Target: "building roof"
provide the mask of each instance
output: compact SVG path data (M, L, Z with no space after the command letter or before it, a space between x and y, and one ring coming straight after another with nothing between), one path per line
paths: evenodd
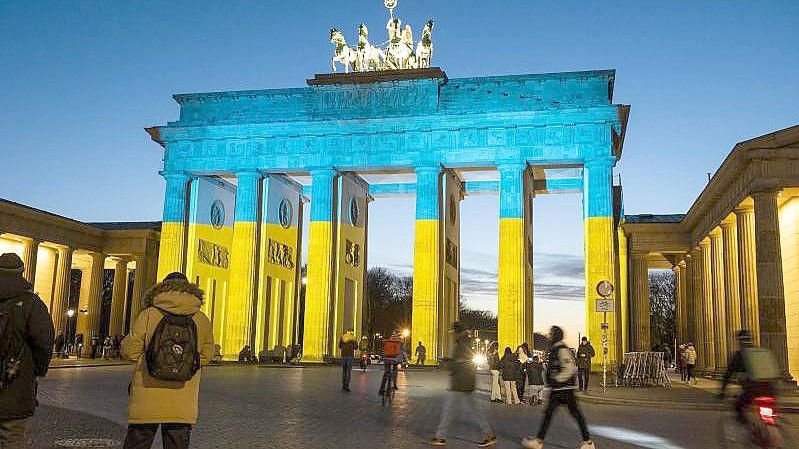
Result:
M87 223L88 225L106 230L151 230L160 231L162 223L161 221L144 221L142 222L97 222Z
M657 215L653 214L639 214L637 215L625 215L625 221L628 223L678 223L682 221L687 214L661 214Z

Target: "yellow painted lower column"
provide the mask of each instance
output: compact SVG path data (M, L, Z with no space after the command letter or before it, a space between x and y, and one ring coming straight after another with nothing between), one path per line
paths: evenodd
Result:
M614 267L613 235L614 231L613 218L609 217L587 217L585 221L585 240L586 318L586 331L590 340L597 343L601 341L602 332L603 314L596 311L596 300L598 296L595 289L599 282L605 280L612 281L614 277ZM614 313L608 313L608 363L612 364L619 359L615 336L618 331L615 321ZM601 369L602 357L598 356L592 359L594 369ZM631 327L636 327L634 314L631 318ZM619 304L616 304L616 313L619 313Z
M531 319L532 310L525 310L526 282L527 275L525 271L527 254L526 248L527 244L523 218L501 218L499 225L499 256L498 279L498 340L500 348L509 347L514 348L530 339L529 333L530 329L526 324Z
M629 265L627 249L627 237L623 230L619 226L618 233L618 243L619 247L618 252L619 257L618 264L619 278L617 288L618 303L620 306L619 317L620 327L620 347L618 353L620 358L624 353L629 351L630 326L629 307Z
M438 219L430 219L422 220L416 219L415 226L413 288L412 321L412 329L413 341L422 341L426 347L428 356L425 363L429 365L436 363L436 358L439 354L439 331L447 333L447 329L438 329L440 285L440 228Z
M331 292L333 245L333 223L329 221L312 221L310 224L309 239L308 262L304 332L303 345L303 361L310 362L322 362L329 349L329 340L328 335ZM312 198L312 202L317 200Z

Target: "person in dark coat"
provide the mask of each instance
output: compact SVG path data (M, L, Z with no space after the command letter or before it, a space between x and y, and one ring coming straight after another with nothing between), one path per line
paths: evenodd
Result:
M75 337L75 348L76 356L79 360L82 356L82 352L84 345L84 334L82 333L78 333Z
M355 351L358 347L358 343L353 330L347 330L340 339L338 346L341 351L342 369L342 391L350 392L349 384L351 377L351 373L355 355Z
M487 360L492 377L491 392L490 400L493 402L503 402L501 393L502 389L501 372L502 368L498 350L497 342L494 342L491 346L488 352Z
M528 381L531 388L530 404L538 404L543 401L542 394L541 394L544 387L543 370L543 365L537 355L533 355L528 362Z
M591 367L591 360L595 355L595 351L594 349L588 340L587 337L583 336L579 347L577 351L577 361L578 375L579 391L587 391L588 387Z
M54 326L46 306L36 294L31 291L32 286L23 278L24 264L17 254L7 253L0 256L0 313L5 312L11 314L16 334L20 340L20 348L13 351L21 351L20 363L16 368L16 378L10 379L8 370L0 374L7 387L0 389L0 447L28 447L26 439L26 419L33 415L37 403L35 395L36 389L36 377L43 377L47 372L52 354L54 339ZM4 358L8 360L5 354L0 354Z
M506 400L506 404L511 405L521 403L518 393L518 389L516 384L519 380L521 376L521 365L517 355L513 353L510 347L506 347L501 361L502 375Z
M435 437L431 440L431 445L442 446L446 444L446 435L451 421L459 416L461 411L466 411L474 417L483 435L479 447L491 446L496 444L496 434L480 408L474 393L476 381L476 367L473 361L472 340L471 335L465 323L457 321L453 324L454 344L451 355L445 362L450 372L450 388L442 406L441 414Z

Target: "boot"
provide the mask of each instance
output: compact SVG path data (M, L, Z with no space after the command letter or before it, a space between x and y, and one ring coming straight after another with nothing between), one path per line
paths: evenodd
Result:
M528 449L543 449L543 441L539 438L535 438L527 437L522 439L521 444L523 448Z

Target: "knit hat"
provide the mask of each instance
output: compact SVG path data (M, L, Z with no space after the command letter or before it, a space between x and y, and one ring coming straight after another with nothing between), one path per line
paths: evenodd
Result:
M18 255L14 253L5 253L0 256L0 275L21 275L24 270L24 263Z

